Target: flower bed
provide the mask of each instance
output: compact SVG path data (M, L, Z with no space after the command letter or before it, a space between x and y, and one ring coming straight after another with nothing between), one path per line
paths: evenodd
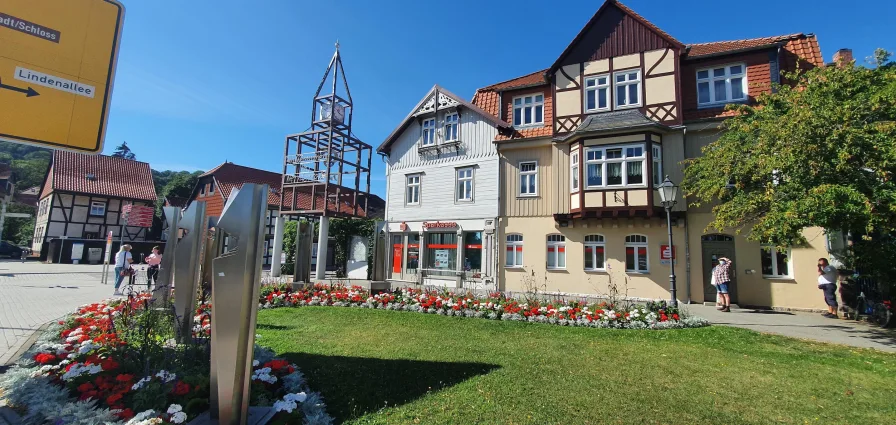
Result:
M209 353L206 339L187 345L173 343L173 324L168 313L151 307L146 296L127 300L116 300L83 306L74 314L50 327L20 362L0 377L0 397L23 416L23 424L182 424L208 409L209 389ZM303 376L296 366L283 359L275 359L272 351L255 346L250 405L273 406L288 423L332 424L321 397L308 389ZM196 323L200 334L206 334L209 306L204 305L197 310L203 317Z
M353 307L406 311L460 317L467 317L573 326L628 329L657 329L690 328L708 326L710 322L698 317L688 317L677 308L668 306L665 301L653 301L642 305L604 302L598 303L570 300L537 300L523 301L509 297L502 293L493 293L486 297L478 297L472 294L457 294L446 291L426 291L413 288L402 288L389 292L374 294L358 286L316 284L311 288L293 291L288 285L275 285L262 287L259 303L261 308L312 306L330 306Z

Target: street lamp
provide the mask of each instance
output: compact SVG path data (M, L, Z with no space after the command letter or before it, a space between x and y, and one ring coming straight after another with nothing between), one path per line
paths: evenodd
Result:
M678 304L676 293L676 279L674 267L674 249L671 222L671 209L677 202L677 196L679 187L674 184L667 175L662 183L655 188L659 193L662 206L666 209L669 246L670 252L670 275L671 305L676 308Z

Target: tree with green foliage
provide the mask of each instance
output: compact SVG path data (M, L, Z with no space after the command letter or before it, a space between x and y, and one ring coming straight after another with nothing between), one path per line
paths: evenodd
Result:
M115 150L112 155L114 157L120 157L129 160L136 160L136 156L132 151L127 145L126 141L123 142L115 148Z
M157 214L160 214L162 206L166 197L174 197L189 198L198 181L199 177L203 172L201 171L192 172L182 171L166 171L160 172L152 170L158 198L157 205ZM159 180L163 181L161 186Z
M896 243L887 242L887 235L896 235L896 65L889 60L889 53L878 49L874 66L862 67L851 63L812 69L804 73L785 75L795 85L778 85L773 92L759 97L757 105L728 106L739 113L723 122L721 138L702 149L703 155L687 162L684 190L694 205L711 205L715 217L709 227L745 232L748 239L781 247L805 244L802 234L804 228L816 226L829 230L846 231L856 234L853 266L868 274L880 277L893 272L896 261Z

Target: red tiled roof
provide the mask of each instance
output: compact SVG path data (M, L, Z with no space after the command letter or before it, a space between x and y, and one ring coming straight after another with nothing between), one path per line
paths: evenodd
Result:
M280 200L279 191L281 186L282 178L281 174L259 169L238 165L230 162L226 162L199 176L202 177L213 175L224 199L228 199L231 193L234 188L239 188L245 183L267 184L270 188L268 196L268 205L275 205L279 206Z
M230 162L226 162L203 174L199 177L214 176L221 196L226 200L230 195L233 189L238 189L245 183L268 184L270 189L268 193L268 205L279 207L282 191L282 174L235 164ZM299 192L298 201L300 209L310 210L312 206L310 188L304 188ZM340 208L343 213L353 213L350 201L343 201ZM291 192L289 188L283 206L287 207L291 206ZM318 193L316 205L319 209L324 203L323 193ZM335 193L336 189L331 186L330 193ZM374 201L375 195L370 195L370 200ZM363 216L363 208L359 207L359 211Z
M155 202L157 197L149 164L117 157L102 155L89 155L59 150L55 150L51 167L49 171L48 182L53 190L149 201ZM95 178L88 178L88 174L92 174Z
M815 36L811 34L796 33L786 35L727 41L700 43L688 45L687 58L694 58L740 51L783 43L786 49L792 52L801 58L816 66L823 66L823 61Z

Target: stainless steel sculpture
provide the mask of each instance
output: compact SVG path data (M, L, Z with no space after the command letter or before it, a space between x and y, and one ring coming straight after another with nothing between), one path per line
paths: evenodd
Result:
M205 202L191 202L179 222L176 229L185 229L185 235L177 244L175 250L174 279L176 283L175 296L175 309L180 327L178 334L180 343L191 343L194 312L196 305L196 294L200 276L199 271L199 264L205 227L205 218L206 206Z
M159 273L156 279L156 286L153 290L152 295L152 301L154 305L158 305L168 301L170 297L170 292L173 281L173 269L175 262L175 251L178 241L178 224L180 220L181 210L176 207L163 207L164 214L167 222L169 234L165 246L160 267Z
M246 183L238 190L232 192L216 228L216 238L220 241L227 236L227 244L223 253L213 260L211 341L212 359L211 372L212 392L219 424L235 425L248 423L249 417L249 393L261 272L263 259L264 219L268 196L268 186Z

